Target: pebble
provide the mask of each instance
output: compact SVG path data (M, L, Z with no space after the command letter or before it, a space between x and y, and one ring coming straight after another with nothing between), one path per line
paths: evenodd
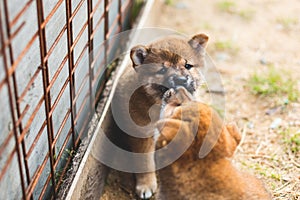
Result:
M280 107L274 107L276 108L271 108L266 111L265 113L266 115L270 115L274 114L278 111Z
M230 56L226 53L220 53L216 54L216 59L219 61L226 61L230 59Z
M252 129L254 128L254 123L251 121L250 120L247 124L247 128Z
M289 126L300 126L300 121L290 121L289 124Z
M264 58L262 58L259 60L260 64L264 65L268 65L270 63Z
M273 121L270 126L270 129L276 129L281 125L282 121L282 119L281 118L277 118L274 120Z
M178 9L186 9L189 7L185 4L187 3L181 2L177 2L179 3L176 3L175 7Z

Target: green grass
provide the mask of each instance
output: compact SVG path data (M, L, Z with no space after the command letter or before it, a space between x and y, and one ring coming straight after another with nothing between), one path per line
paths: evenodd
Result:
M217 3L217 7L220 11L230 13L234 13L236 9L236 3L233 1L221 1Z
M143 4L144 4L144 1L142 0L134 0L134 2L132 8L132 18L135 19L136 19L141 9Z
M169 6L174 4L174 0L166 0L164 1L166 5L170 5Z
M282 177L280 173L279 173L274 169L265 165L263 165L260 163L253 163L251 164L243 163L244 166L248 168L252 169L258 174L263 177L272 179L276 181L281 181L282 179Z
M72 149L65 149L66 156L68 157L72 157L73 158L75 156L76 152ZM66 159L67 159L67 158L66 157Z
M300 150L300 131L295 131L297 130L292 128L288 128L283 130L279 133L283 136L283 141L286 145L287 148L291 150L292 153L298 153Z
M239 50L239 48L235 45L233 41L229 40L219 40L221 41L216 41L214 44L214 49L217 51L224 51L234 54L238 52Z
M281 180L281 175L277 173L271 172L270 176L271 178L276 180L279 181Z
M213 30L213 26L208 22L204 22L204 24L203 22L201 28L208 30Z
M250 21L253 17L255 13L256 12L252 9L242 9L238 8L238 6L234 1L230 1L226 0L225 1L221 1L216 4L216 8L217 7L219 11L227 13L236 15L247 21Z
M243 9L245 10L240 10L237 14L243 19L247 21L249 21L253 19L255 12L254 10L250 9Z
M271 66L269 66L267 71L263 72L254 72L251 76L249 80L250 91L256 95L265 96L275 97L273 96L283 96L289 100L292 101L297 101L299 96L299 92L297 89L297 81L292 79L290 72L280 70L275 68Z
M233 43L231 41L227 40L228 41L219 41L215 42L215 45L216 49L221 50L232 49L233 47Z
M277 23L282 25L284 29L291 29L291 28L299 23L298 18L286 17L281 17L276 19Z

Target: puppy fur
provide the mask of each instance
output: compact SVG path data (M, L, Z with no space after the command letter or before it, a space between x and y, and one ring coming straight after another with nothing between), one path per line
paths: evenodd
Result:
M223 125L221 118L212 108L205 104L193 101L184 102L179 106L173 106L172 100L163 112L169 113L157 123L157 128L161 133L156 142L156 149L164 149L168 150L168 145L171 141L176 145L172 152L185 146L189 146L187 149L175 162L159 171L159 190L156 196L157 199L200 200L264 200L271 199L270 195L266 190L262 182L255 177L247 173L242 172L236 169L228 158L232 157L236 148L239 143L241 138L236 125L232 124ZM204 140L216 145L213 148L207 156L201 159L199 157L199 150ZM168 160L168 155L162 153L155 156L157 162ZM173 111L167 110L172 108ZM218 137L217 141L214 139Z

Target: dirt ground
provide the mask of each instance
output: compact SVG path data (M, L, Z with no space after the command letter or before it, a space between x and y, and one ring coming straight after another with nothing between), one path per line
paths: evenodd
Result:
M207 49L208 53L221 74L226 93L226 107L225 118L228 122L233 121L237 122L243 136L243 140L236 153L233 161L239 169L252 173L263 180L274 199L300 200L300 104L300 100L288 101L285 95L262 96L254 95L249 86L249 79L254 72L262 75L271 66L278 71L289 71L296 82L298 90L300 83L300 0L294 0L283 1L277 0L246 0L242 1L202 0L191 0L187 1L173 0L166 1L157 0L150 21L150 26L169 28L185 34L190 35L203 32L209 35L210 39ZM113 171L109 175L102 199L137 199L132 192L133 183L125 182L118 178L120 173ZM121 173L128 179L132 180L132 175Z

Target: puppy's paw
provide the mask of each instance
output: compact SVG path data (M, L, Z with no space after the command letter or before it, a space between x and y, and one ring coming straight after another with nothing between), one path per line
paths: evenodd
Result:
M180 86L176 88L176 90L172 88L166 91L163 96L162 101L163 99L163 104L170 104L174 106L178 106L182 104L183 103L194 100L193 96L184 88L184 87Z
M177 93L176 94L177 101L181 104L184 103L191 101L195 100L194 99L194 98L191 93L187 91L184 87L180 86L176 88Z
M169 103L172 99L171 100L172 96L174 99L176 92L172 87L171 89L167 90L164 94L162 99L164 103Z
M141 199L148 199L152 197L156 189L156 186L143 185L139 185L137 186L136 187L136 192Z
M147 199L151 198L156 191L157 189L157 182L156 177L154 173L152 175L152 173L150 174L139 174L141 175L137 177L136 194L142 199Z

